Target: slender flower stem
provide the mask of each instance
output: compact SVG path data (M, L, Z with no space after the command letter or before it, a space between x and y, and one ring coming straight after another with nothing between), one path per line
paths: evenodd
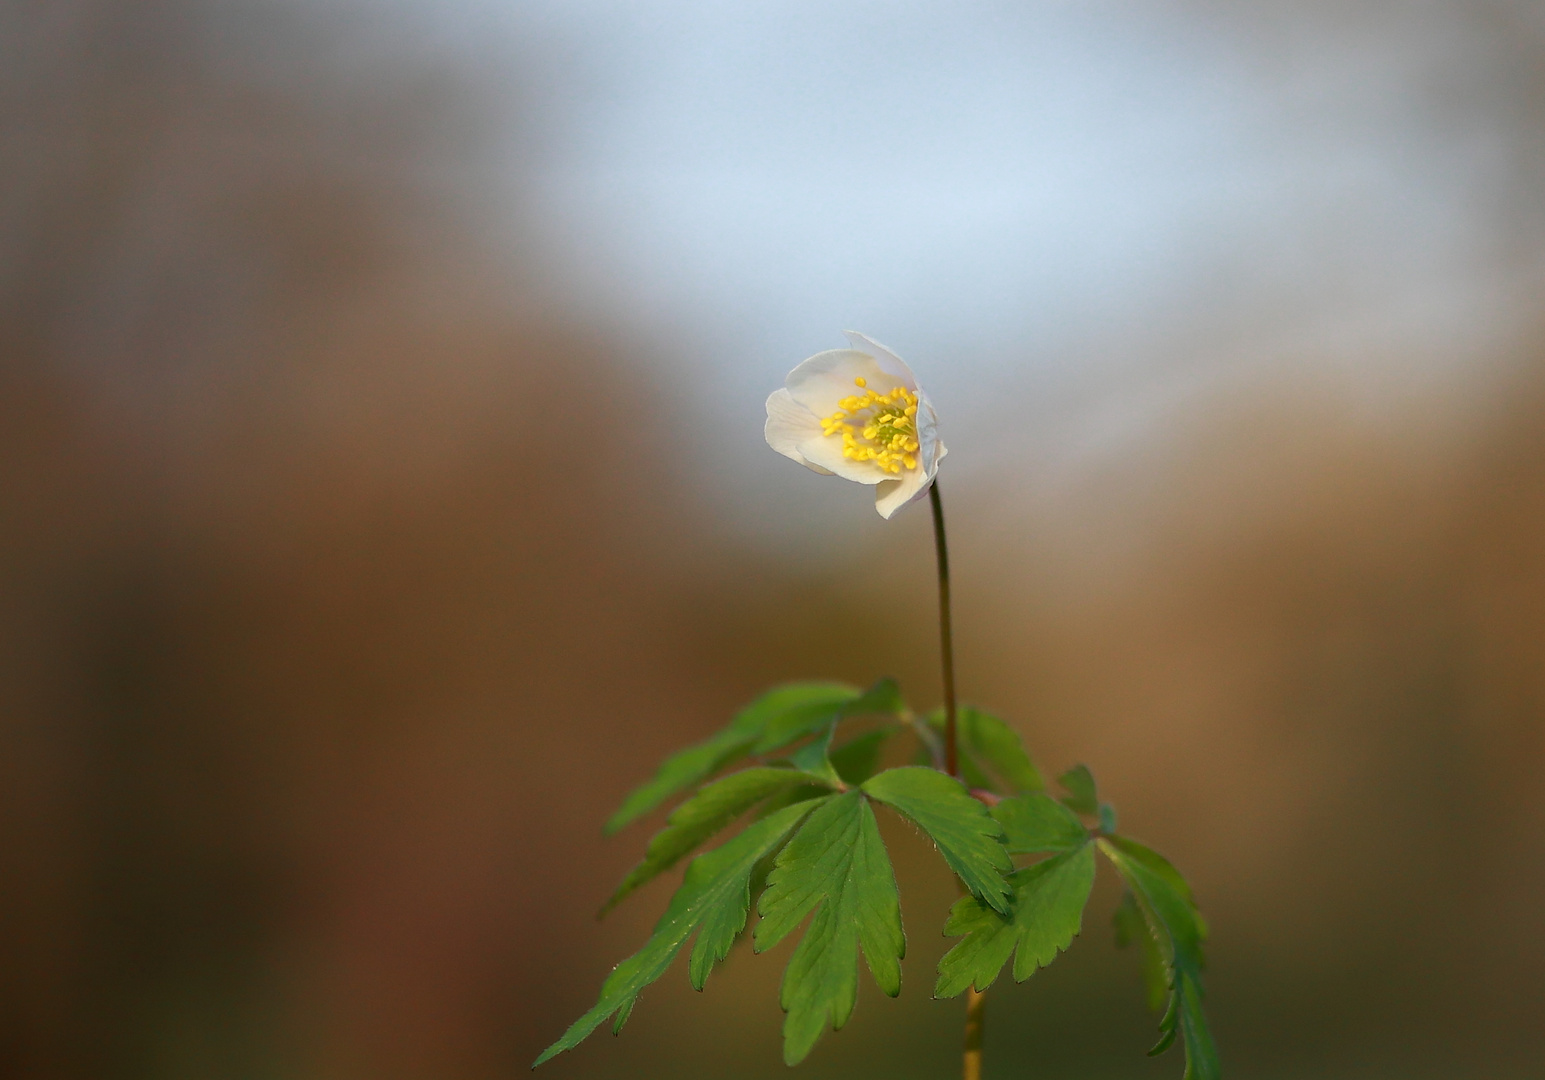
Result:
M929 491L934 526L938 573L942 676L945 717L944 748L944 765L946 773L958 778L960 774L958 749L956 696L955 692L948 553L942 504L936 478ZM963 1056L963 1080L981 1080L982 1045L984 1025L985 995L972 987L967 990L968 1003Z
M929 489L933 517L938 571L942 677L945 717L945 770L952 776L959 777L959 764L957 742L957 710L955 693L948 552L943 512L937 478Z

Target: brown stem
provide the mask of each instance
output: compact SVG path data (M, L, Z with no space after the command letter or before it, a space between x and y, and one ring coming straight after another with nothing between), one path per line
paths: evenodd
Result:
M965 1029L963 1064L963 1080L981 1080L983 1034L984 1036L985 992L978 992L973 986L967 989L967 1017Z
M945 716L945 769L952 776L959 777L959 767L957 741L957 714L955 693L948 554L943 510L936 478L930 487L930 499L933 517L938 572L942 675Z

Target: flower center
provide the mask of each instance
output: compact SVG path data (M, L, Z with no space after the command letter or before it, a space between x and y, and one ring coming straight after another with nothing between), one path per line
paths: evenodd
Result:
M825 436L842 438L844 458L860 461L872 461L888 474L895 474L916 468L919 445L916 429L918 398L915 393L899 386L885 393L865 389L867 381L860 376L853 381L862 393L842 399L836 412L821 421Z

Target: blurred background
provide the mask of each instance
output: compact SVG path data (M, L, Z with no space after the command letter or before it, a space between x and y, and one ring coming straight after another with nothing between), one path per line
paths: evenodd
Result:
M899 678L920 708L938 700L928 512L880 521L867 491L800 470L762 445L763 400L793 364L857 328L892 346L918 370L942 415L963 695L1010 718L1048 771L1089 763L1130 831L1176 858L1211 920L1210 1012L1231 1078L1539 1077L1545 1067L1545 804L1545 317L1545 7L1529 0L1003 3L234 0L10 0L0 14L0 1074L31 1078L476 1078L521 1075L646 936L674 883L662 880L599 926L591 915L643 848L645 828L603 842L599 823L663 753L709 732L767 684L792 677ZM1049 970L989 998L988 1077L1178 1077L1179 1051L1155 1060L1135 962L1109 942L1114 887L1102 880L1078 944ZM739 949L699 996L678 967L643 998L628 1027L543 1067L545 1077L778 1077L780 959ZM957 1076L962 1005L928 998L952 886L912 831L890 827L911 942L899 1001L863 982L856 1018L798 1069L802 1078Z

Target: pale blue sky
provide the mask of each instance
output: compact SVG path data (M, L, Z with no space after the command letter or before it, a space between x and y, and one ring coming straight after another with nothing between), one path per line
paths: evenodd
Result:
M512 131L537 148L520 177L522 228L537 228L565 283L610 317L641 327L705 424L700 438L732 447L720 485L734 504L732 473L757 466L761 401L790 365L859 328L909 358L938 398L947 439L973 448L950 462L964 476L983 458L1028 455L1043 462L1129 438L1223 374L1249 365L1302 364L1348 372L1375 404L1390 386L1448 376L1504 339L1518 318L1517 299L1497 276L1493 187L1504 182L1506 135L1478 118L1454 114L1444 96L1485 75L1485 46L1458 3L1398 5L1375 18L1299 5L1263 5L1261 17L1227 18L1215 5L1175 3L884 3L861 0L624 3L617 0L446 1L404 5L432 43L464 53L512 95Z

